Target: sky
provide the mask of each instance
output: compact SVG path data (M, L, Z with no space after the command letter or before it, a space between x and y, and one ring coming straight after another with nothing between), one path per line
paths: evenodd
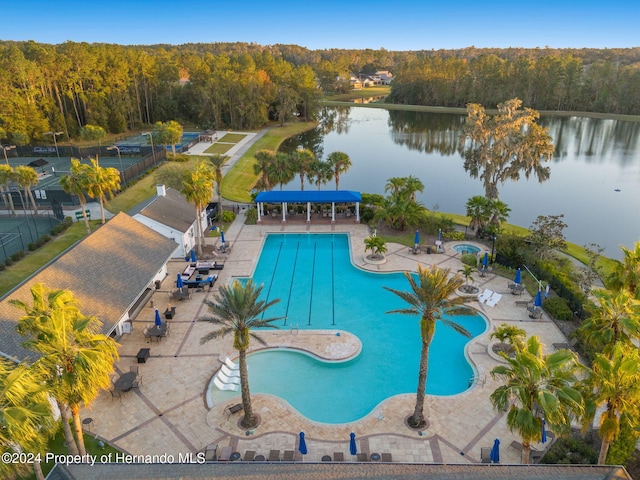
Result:
M467 47L582 48L624 48L640 46L640 2L636 0L581 1L573 0L504 1L462 0L350 0L259 0L192 1L146 0L66 1L13 0L5 2L1 9L0 40L33 40L40 43L57 44L67 41L132 45L232 42L248 42L262 45L294 44L314 50L331 48L348 49L424 50L455 49Z

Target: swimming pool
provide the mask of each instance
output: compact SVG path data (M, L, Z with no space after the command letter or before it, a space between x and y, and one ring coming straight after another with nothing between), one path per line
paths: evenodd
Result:
M283 398L303 415L314 421L333 424L355 421L370 413L382 401L397 394L414 393L416 389L421 345L418 318L401 315L386 315L386 311L406 306L399 297L385 290L383 286L404 290L410 287L403 273L370 273L354 267L350 258L348 234L268 234L253 277L256 284L264 284L263 298L282 300L267 311L267 317L286 316L279 323L280 328L321 329L338 329L354 333L362 341L362 351L357 357L343 363L324 362L302 353L284 350L270 350L248 355L250 384L252 393L265 393ZM452 395L467 390L473 371L464 354L464 347L469 340L439 322L431 348L427 392L436 395ZM487 322L481 315L456 317L456 321L463 325L475 336L485 332ZM214 390L215 401L225 401L239 393Z
M470 254L474 255L480 252L482 250L478 247L470 244L458 244L453 246L453 249L457 252L463 254Z

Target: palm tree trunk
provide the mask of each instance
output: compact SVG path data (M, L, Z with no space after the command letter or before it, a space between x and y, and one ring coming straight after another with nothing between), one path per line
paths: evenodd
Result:
M522 456L522 463L526 465L530 464L530 451L531 453L530 443L523 441Z
M30 199L32 203L34 211L34 214L37 215L38 213L38 208L33 195L31 188L27 188L27 192Z
M409 425L413 428L419 428L423 427L425 423L424 414L424 405L426 386L426 382L428 371L428 359L430 344L430 339L424 338L422 344L419 372L418 383L416 395L416 403L413 415L408 421Z
M196 208L196 232L197 240L196 244L197 248L197 253L199 256L202 255L202 247L204 236L202 231L201 216L201 210L199 204Z
M78 447L79 447L80 455L86 455L86 451L84 443L83 433L81 420L79 412L79 404L75 404L70 407L74 422L75 438L76 438Z
M67 408L68 407L58 400L57 401L58 407L60 411L65 439L69 455L78 455L79 453L78 447L72 432L69 421L70 417Z
M42 470L41 464L40 462L36 460L33 464L34 473L37 480L45 480L45 477Z
M605 465L608 452L610 445L610 439L608 438L603 438L602 441L598 459L598 465Z
M104 198L101 194L99 197L99 201L101 212L101 224L103 225L106 223L105 216L104 202Z
M252 408L249 384L248 371L246 361L246 350L239 350L239 363L241 383L241 393L244 412L244 416L240 424L245 428L249 429L255 427L257 423L256 419L254 416Z

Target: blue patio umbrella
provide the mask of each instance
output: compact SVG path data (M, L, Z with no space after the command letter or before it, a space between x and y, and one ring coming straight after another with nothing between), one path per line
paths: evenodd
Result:
M183 279L181 274L179 272L177 275L176 286L178 289L182 289L184 285Z
M543 418L542 423L542 436L541 441L542 443L546 443L547 439L546 424L546 422Z
M418 230L416 230L415 235L414 242L415 246L418 246L420 243L420 235Z
M191 249L190 254L191 262L197 262L196 254L194 249Z
M356 455L357 453L356 437L355 433L351 432L350 435L350 447L349 445L351 455Z
M220 233L221 241L224 245L225 242L225 239L224 232L221 228Z
M490 460L494 463L499 463L500 461L500 440L496 438L494 441L494 444L491 450L490 455Z
M304 432L300 432L299 435L300 439L298 449L302 455L307 454L307 449Z
M522 269L518 268L515 275L514 282L516 284L520 284L521 282L521 270Z
M540 290L538 290L534 300L534 306L537 307L542 307L542 294Z
M484 258L483 256L482 266L486 268L488 265L489 258L488 251L485 251Z
M157 326L161 326L162 324L162 323L159 311L157 308L155 311L155 325Z

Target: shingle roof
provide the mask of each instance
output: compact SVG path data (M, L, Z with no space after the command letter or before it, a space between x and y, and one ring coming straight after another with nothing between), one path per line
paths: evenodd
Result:
M292 463L256 463L216 462L207 464L107 464L56 466L47 478L51 480L70 480L74 479L91 480L120 480L124 478L135 480L180 478L181 480L226 479L240 480L244 479L259 480L274 479L295 480L358 479L453 480L477 480L484 479L507 480L606 480L632 480L622 467L587 465L583 466L569 465L441 465L389 463Z
M360 192L341 190L316 191L312 190L304 191L282 191L272 190L274 191L263 192L259 193L256 198L256 202L265 202L269 203L282 202L299 202L328 203L332 202L343 203L349 203L362 202L361 196Z
M30 287L36 283L43 283L47 288L71 290L79 301L81 310L84 314L97 316L103 323L103 333L109 333L117 322L149 285L152 279L166 263L177 246L175 242L161 235L124 213L120 213L8 294L0 302L0 352L20 360L29 357L34 358L35 354L22 348L20 344L24 339L14 331L22 312L8 303L9 299L18 299L31 304Z
M139 212L143 215L159 223L183 233L187 232L194 223L196 219L195 207L187 201L185 197L175 190L167 187L165 196L159 196L154 199L145 207Z

